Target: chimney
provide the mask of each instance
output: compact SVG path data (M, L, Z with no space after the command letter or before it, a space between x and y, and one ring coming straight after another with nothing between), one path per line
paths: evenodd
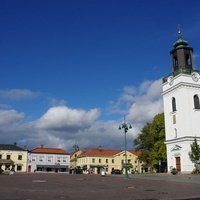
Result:
M41 144L41 148L45 147L43 146L45 145Z
M25 144L23 148L25 150L27 150L27 146Z
M15 147L17 144L15 141L14 143Z
M100 151L102 151L102 148L100 144L98 147L99 152Z

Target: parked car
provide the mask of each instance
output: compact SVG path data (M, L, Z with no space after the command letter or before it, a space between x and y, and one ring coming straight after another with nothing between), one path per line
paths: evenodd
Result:
M113 169L111 172L111 174L121 174L121 170L117 169Z

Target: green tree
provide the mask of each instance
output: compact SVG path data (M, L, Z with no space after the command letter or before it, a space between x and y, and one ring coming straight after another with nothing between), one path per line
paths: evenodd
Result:
M194 141L190 146L191 147L191 151L188 153L191 161L195 164L195 169L196 169L195 171L197 174L198 170L198 164L200 164L200 147L198 143L197 144L197 140L195 136Z
M139 155L139 159L142 161L149 167L150 167L152 171L157 165L158 167L158 160L162 160L160 161L165 162L167 161L166 154L166 145L164 144L165 140L165 132L164 115L162 112L161 114L157 114L153 119L151 123L147 123L142 129L140 134L138 134L138 136L133 142L136 147L135 150L141 150L142 152L140 157Z

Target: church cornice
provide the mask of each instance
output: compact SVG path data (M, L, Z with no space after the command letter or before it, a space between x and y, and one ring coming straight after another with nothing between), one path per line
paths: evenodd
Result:
M200 89L200 84L191 83L193 84L186 82L179 82L179 83L170 87L166 90L163 92L162 91L162 96L168 94L166 93L170 93L173 89L174 92L179 89L182 88L188 88L189 89L190 88L195 89L193 88Z
M200 137L192 136L184 136L186 137L175 138L170 140L166 140L165 143L166 144L171 144L179 142L183 142L187 141L191 142L195 140L193 139L196 138L198 142L199 140L200 142Z

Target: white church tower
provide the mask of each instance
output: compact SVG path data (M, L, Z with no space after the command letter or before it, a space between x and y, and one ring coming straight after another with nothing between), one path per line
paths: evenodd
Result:
M200 96L200 71L194 70L193 55L193 48L189 47L187 41L182 39L179 25L178 40L174 44L174 49L169 52L172 58L172 73L171 73L163 79L163 94L162 92L163 98L164 107L165 125L166 139L168 171L169 173L173 167L174 168L183 173L190 173L194 170L194 165L191 161L188 154L191 150L190 146L193 142L196 136L198 143L200 143L200 104L199 100Z

